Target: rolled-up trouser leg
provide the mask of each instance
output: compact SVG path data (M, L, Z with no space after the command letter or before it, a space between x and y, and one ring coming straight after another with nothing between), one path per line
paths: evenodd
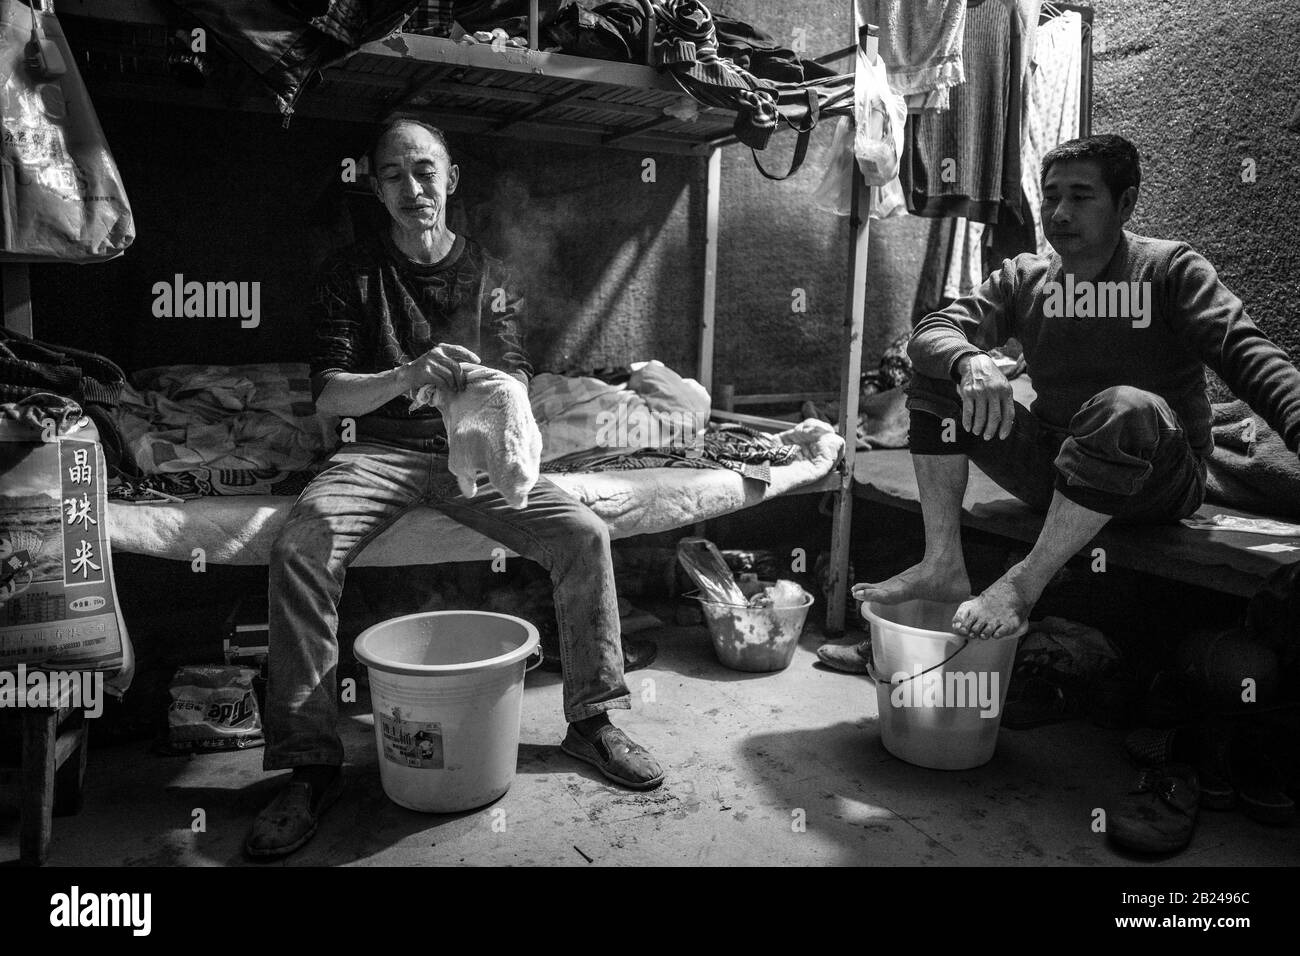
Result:
M1069 436L1063 441L1055 461L1057 491L1083 507L1126 521L1161 522L1177 520L1194 512L1202 502L1205 484L1205 465L1190 448L1178 418L1162 397L1132 386L1117 386L1105 389L1085 402L1069 423Z

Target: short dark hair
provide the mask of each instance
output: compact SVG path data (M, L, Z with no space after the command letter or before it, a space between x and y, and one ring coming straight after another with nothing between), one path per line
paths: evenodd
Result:
M1042 158L1040 182L1045 183L1047 175L1052 166L1059 162L1087 161L1096 163L1100 168L1101 175L1116 203L1127 188L1140 186L1141 178L1139 151L1130 141L1121 136L1113 134L1103 134L1074 139L1061 144L1052 149Z
M372 145L367 154L370 176L377 176L377 154L380 146L388 135L396 129L402 126L415 126L421 128L430 133L442 148L450 164L451 160L451 153L445 135L441 129L419 119L406 117L399 117L385 124L374 140Z

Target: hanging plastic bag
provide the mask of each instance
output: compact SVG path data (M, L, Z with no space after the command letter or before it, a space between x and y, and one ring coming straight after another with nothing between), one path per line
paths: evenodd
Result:
M851 211L852 177L854 166L853 142L854 138L854 123L851 117L841 117L836 124L825 173L811 200L816 208L840 216L848 216Z
M855 136L853 149L866 182L871 186L883 187L896 177L902 153L907 110L906 99L889 88L884 60L878 57L873 65L869 62L863 49L859 48L858 81L855 92Z
M55 16L19 0L0 0L0 122L4 123L0 153L0 261L52 261L91 262L118 257L132 242L136 233L125 190L66 39Z

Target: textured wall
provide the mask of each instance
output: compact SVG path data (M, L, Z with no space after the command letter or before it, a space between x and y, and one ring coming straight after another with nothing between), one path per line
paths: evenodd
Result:
M1094 3L1099 33L1095 39L1094 131L1124 134L1142 151L1144 186L1132 229L1155 236L1185 239L1215 264L1223 281L1242 298L1254 321L1300 361L1300 313L1296 306L1295 282L1300 273L1300 132L1287 129L1287 121L1300 107L1300 7L1290 0L1261 0L1245 5L1226 0L1206 0L1191 6L1151 0L1128 0L1122 3ZM1254 159L1256 182L1242 182L1243 161Z

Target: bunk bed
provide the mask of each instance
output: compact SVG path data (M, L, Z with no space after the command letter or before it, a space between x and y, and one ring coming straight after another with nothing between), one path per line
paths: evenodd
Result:
M649 65L652 35L646 34L645 64L612 62L539 51L537 3L533 0L528 49L465 43L439 37L403 34L368 44L323 74L323 81L296 102L294 115L375 123L400 116L427 117L453 132L696 156L705 167L704 261L696 379L712 392L721 150L732 142L733 111L698 104L694 118L678 118L686 96L672 79ZM846 424L838 428L790 430L782 440L799 444L803 453L794 463L773 469L772 483L763 488L733 472L662 469L647 482L646 472L554 476L609 522L614 537L686 527L785 494L830 493L834 503L828 631L844 630L854 454L844 454ZM94 26L92 42L73 44L85 54L80 66L95 95L223 109L276 110L265 90L179 86L167 63L168 41L188 19L162 0L60 0L59 12L71 39L92 36L76 29L80 22ZM264 563L276 530L292 506L292 498L243 497L143 507L111 502L109 516L114 549L189 560L194 547L204 546L209 562ZM369 546L357 563L398 565L487 558L495 545L425 508L410 513ZM844 316L840 393L843 423L856 423L865 295L869 191L855 182L850 229L850 276ZM31 335L32 315L25 266L4 266L5 324ZM864 27L856 38L874 58L874 39ZM827 61L854 54L856 45L822 58Z

